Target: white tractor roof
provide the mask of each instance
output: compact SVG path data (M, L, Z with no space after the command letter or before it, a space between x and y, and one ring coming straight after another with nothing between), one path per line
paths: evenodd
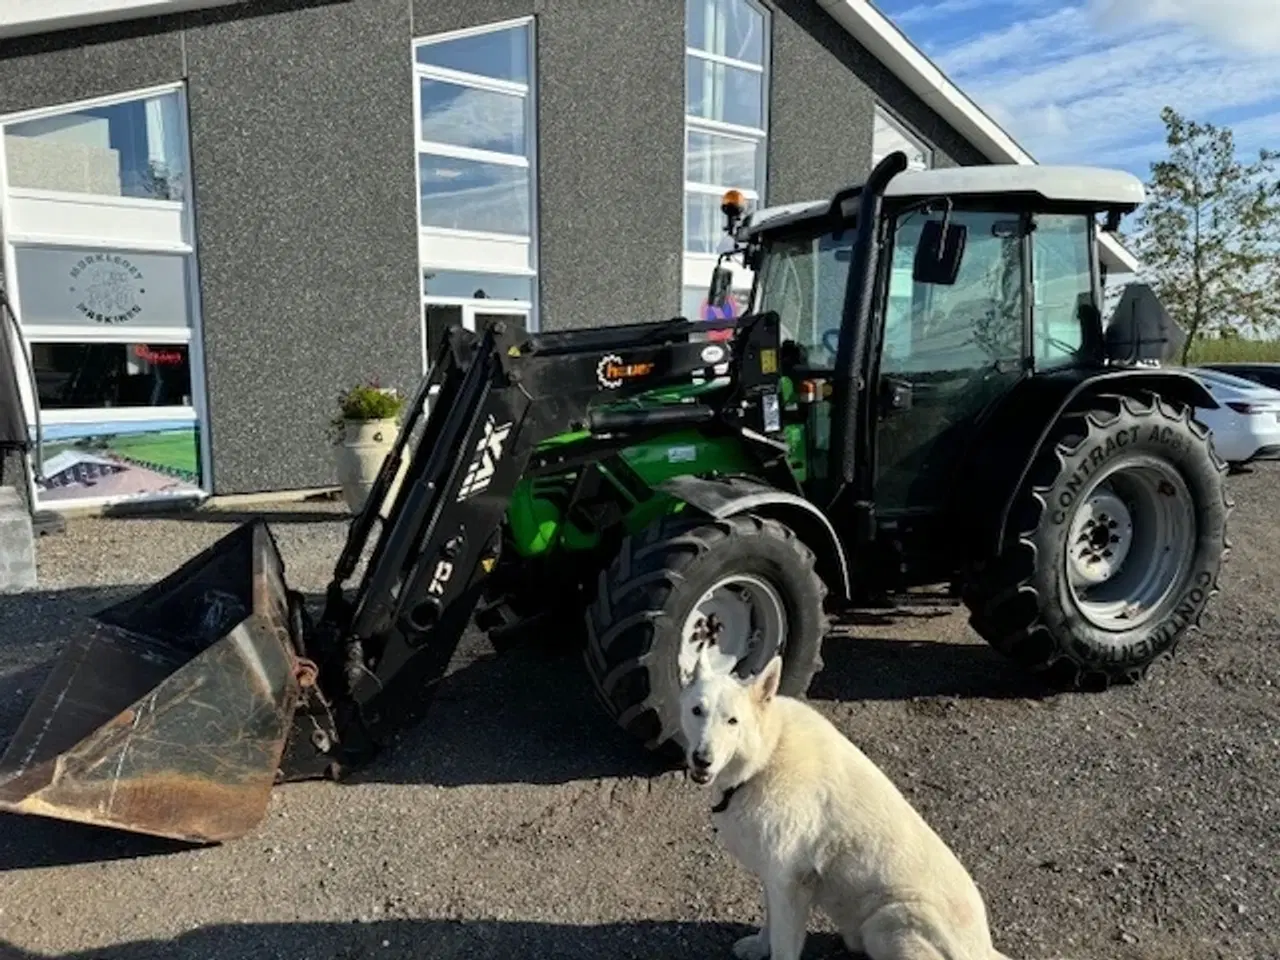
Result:
M902 172L891 180L884 193L888 197L911 198L937 196L993 196L1013 194L1032 194L1050 202L1091 203L1103 207L1136 207L1145 200L1144 186L1136 176L1123 171L1091 167L1046 165L994 164ZM829 206L830 200L819 200L766 208L756 211L742 228L748 234L775 228L824 212ZM857 204L852 198L847 204L849 208Z

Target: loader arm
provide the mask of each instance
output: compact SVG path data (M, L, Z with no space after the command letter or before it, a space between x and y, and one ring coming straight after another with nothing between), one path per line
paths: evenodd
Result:
M583 430L601 445L627 444L688 423L745 437L767 470L785 462L786 444L776 438L778 315L766 314L716 325L683 320L530 336L495 325L479 336L457 327L449 331L406 411L405 419L361 514L352 520L317 622L310 624L302 595L287 586L284 564L270 531L260 518L242 525L150 587L89 617L72 633L0 760L0 809L191 841L219 842L242 836L262 819L274 783L343 774L373 757L400 723L414 718L470 620L482 581L498 556L508 504L522 475L571 458L548 445L529 463L542 440ZM685 384L728 364L724 388L665 391L673 396L629 404L639 393ZM718 327L732 329L732 341L715 344L692 336ZM402 485L380 524L387 493L403 464ZM356 589L345 589L367 555Z
M787 445L768 437L768 404L777 404L778 317L773 312L722 325L734 331L732 340L720 344L690 338L715 326L681 320L531 336L496 324L478 336L459 327L450 329L414 398L367 501L370 505L353 522L327 592L324 614L310 634L307 651L321 666L314 700L323 694L330 702L303 704L282 773L287 780L335 774L366 761L392 731L415 718L425 682L438 676L475 610L483 580L497 562L509 500L541 442L569 431L585 430L600 438L628 443L687 424L748 435L756 447L783 457ZM727 363L728 388L684 402L628 407L627 400L658 388L687 384ZM408 465L395 501L379 530L361 582L350 597L344 589L373 535L380 504L407 455Z

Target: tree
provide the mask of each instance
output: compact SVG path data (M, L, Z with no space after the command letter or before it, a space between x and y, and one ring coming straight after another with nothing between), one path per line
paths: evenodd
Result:
M1181 362L1185 364L1194 339L1208 335L1270 332L1280 325L1280 181L1276 174L1277 153L1261 149L1256 160L1247 164L1238 159L1231 129L1186 119L1169 106L1160 113L1166 128L1167 157L1152 164L1147 203L1141 208L1133 241L1143 264L1143 273L1171 315L1188 332Z

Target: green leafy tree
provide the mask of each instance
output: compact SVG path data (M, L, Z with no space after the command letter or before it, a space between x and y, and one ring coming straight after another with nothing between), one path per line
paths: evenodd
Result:
M1280 183L1276 173L1277 153L1261 149L1256 160L1247 163L1238 158L1233 132L1229 128L1188 120L1168 106L1160 113L1166 128L1167 157L1152 164L1147 201L1138 216L1133 241L1143 263L1142 278L1151 285L1171 315L1189 334L1181 357L1184 365L1196 339L1209 335L1236 335L1246 331L1258 334L1274 331L1280 323Z

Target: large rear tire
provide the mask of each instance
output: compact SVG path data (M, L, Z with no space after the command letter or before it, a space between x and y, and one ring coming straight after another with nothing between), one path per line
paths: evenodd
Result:
M1137 682L1161 656L1172 655L1181 636L1196 626L1217 588L1219 571L1227 552L1226 527L1231 505L1224 482L1226 467L1213 450L1208 429L1192 419L1189 407L1174 407L1154 397L1146 403L1127 397L1100 396L1090 411L1064 417L1037 463L1010 516L1011 536L1002 555L966 583L963 594L973 628L998 650L1062 689L1104 689L1111 684Z
M820 645L829 623L823 608L827 590L816 572L814 554L791 529L773 520L745 514L717 520L689 518L676 515L625 541L611 566L599 576L597 595L586 611L586 666L605 711L624 729L652 751L673 754L683 748L678 700L693 665L694 633L721 625L715 646L720 666L743 678L757 674L777 652L783 657L782 694L803 695L820 666Z

